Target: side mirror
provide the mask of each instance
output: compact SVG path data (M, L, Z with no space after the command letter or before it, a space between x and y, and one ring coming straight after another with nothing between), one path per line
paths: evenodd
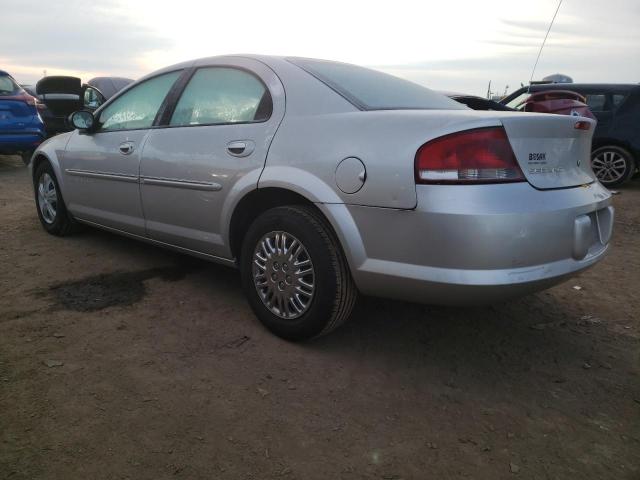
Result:
M91 112L80 110L72 113L69 119L73 127L79 130L83 131L87 131L92 129L94 125L95 121L94 116Z

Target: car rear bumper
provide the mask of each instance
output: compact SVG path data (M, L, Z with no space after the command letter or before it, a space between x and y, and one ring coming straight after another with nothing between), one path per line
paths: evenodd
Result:
M404 211L356 206L347 207L357 227L365 254L350 266L361 293L427 303L460 305L491 303L550 287L597 263L607 252L614 217L609 192L598 183L575 188L543 191L537 190L526 183L504 185L452 186L417 186L418 204L416 210Z
M593 265L602 258L609 247L605 246L581 261L568 260L519 269L477 270L441 269L374 260L368 260L359 270L357 283L362 293L370 295L430 304L445 305L478 305L489 304L514 298L548 288L566 280L576 273Z
M31 151L36 149L38 145L45 140L44 132L33 131L15 132L4 132L0 131L0 152L7 154L11 153L15 153L23 151Z

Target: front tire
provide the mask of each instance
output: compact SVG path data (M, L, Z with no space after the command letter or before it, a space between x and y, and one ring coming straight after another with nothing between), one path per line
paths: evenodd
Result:
M604 146L596 149L592 153L592 168L598 179L605 187L615 187L621 185L629 180L635 172L635 164L632 154L625 149L617 146Z
M357 291L338 241L324 217L311 207L295 205L273 208L263 213L251 224L243 241L240 260L243 289L256 316L271 332L285 339L295 341L305 340L329 333L343 323L351 313L357 296Z
M34 175L34 187L37 210L40 221L43 227L48 233L58 236L65 236L74 232L77 228L76 223L68 212L61 193L58 182L52 167L48 162L43 162L37 168Z

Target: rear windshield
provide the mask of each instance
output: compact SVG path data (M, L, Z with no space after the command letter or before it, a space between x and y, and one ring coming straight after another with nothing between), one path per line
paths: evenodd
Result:
M5 96L14 95L20 92L21 88L14 82L12 78L6 75L0 75L0 96Z
M287 59L314 76L359 108L365 110L424 109L447 109L452 110L467 109L463 105L427 88L403 79L377 71L353 65L329 61L295 58Z

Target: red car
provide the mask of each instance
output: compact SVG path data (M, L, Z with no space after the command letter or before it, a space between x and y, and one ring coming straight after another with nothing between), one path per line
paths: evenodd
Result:
M528 112L548 113L581 116L596 119L586 103L585 97L577 93L566 90L556 90L554 91L538 92L531 95L527 98L519 105L515 106L516 109Z

